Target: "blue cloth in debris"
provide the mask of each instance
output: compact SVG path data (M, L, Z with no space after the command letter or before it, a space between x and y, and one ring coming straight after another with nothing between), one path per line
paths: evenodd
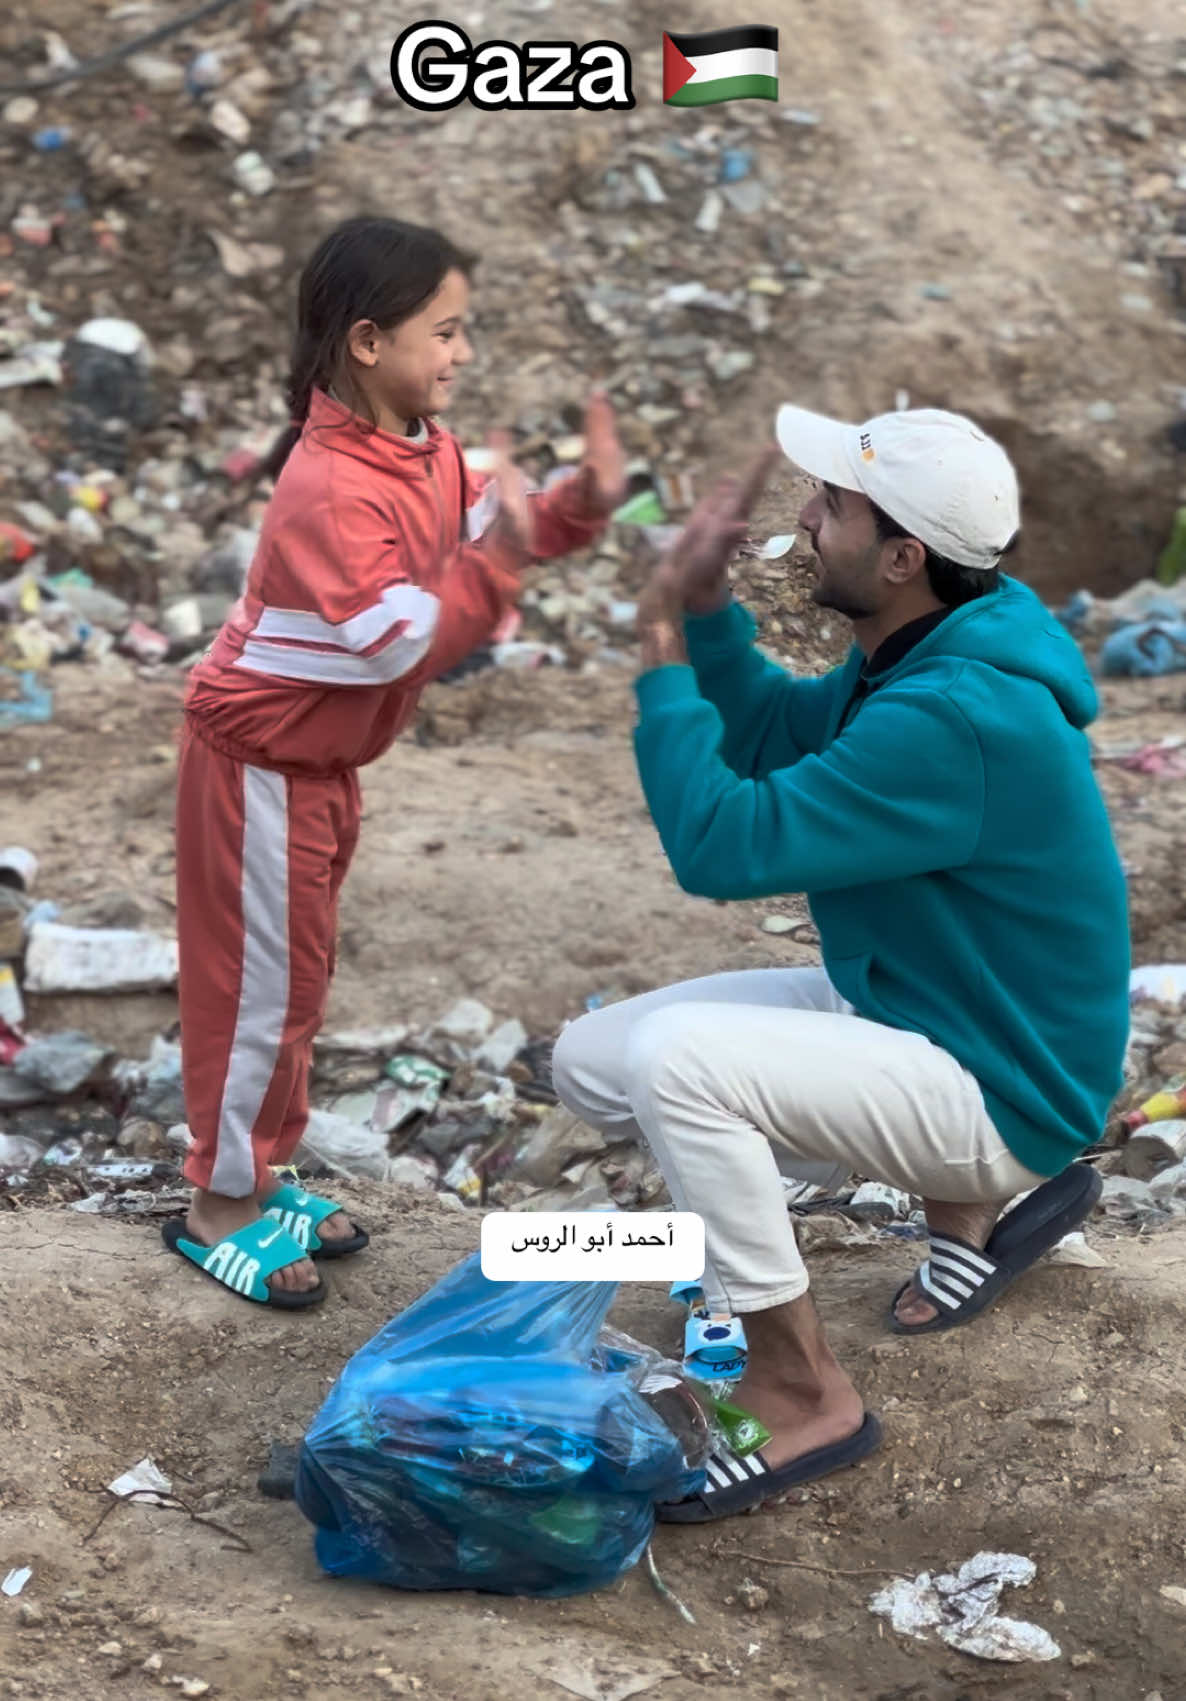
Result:
M615 1283L487 1282L475 1253L387 1326L348 1363L310 1428L300 1452L296 1492L299 1507L316 1527L315 1552L325 1571L413 1590L461 1588L544 1596L570 1595L611 1582L637 1562L651 1537L656 1500L679 1499L703 1486L703 1471L686 1466L681 1443L636 1388L626 1356L601 1350L596 1338L616 1291Z
M1171 621L1155 618L1121 628L1107 639L1100 651L1099 664L1102 674L1112 676L1154 676L1186 670L1186 622L1181 620Z

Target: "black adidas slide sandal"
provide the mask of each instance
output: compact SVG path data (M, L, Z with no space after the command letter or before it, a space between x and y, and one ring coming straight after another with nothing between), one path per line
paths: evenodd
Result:
M658 1503L655 1509L658 1522L703 1523L745 1512L796 1486L819 1479L839 1469L860 1463L880 1446L883 1438L882 1426L874 1414L866 1413L862 1426L851 1436L813 1451L772 1470L760 1451L743 1457L724 1446L712 1452L705 1466L706 1480L702 1490L679 1501Z
M1102 1190L1102 1178L1090 1165L1077 1163L1040 1186L1000 1220L983 1250L953 1235L930 1235L930 1256L893 1297L888 1322L896 1334L915 1335L957 1327L979 1316L1021 1275L1091 1215ZM895 1312L904 1294L912 1287L938 1309L938 1315L926 1322L912 1325L901 1322Z

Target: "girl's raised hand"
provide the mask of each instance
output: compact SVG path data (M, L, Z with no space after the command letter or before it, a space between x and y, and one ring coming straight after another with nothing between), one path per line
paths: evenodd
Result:
M489 432L487 441L495 456L492 476L498 492L499 510L492 529L500 541L524 556L530 555L532 544L532 527L526 479L511 457L512 441L510 433L504 430Z
M597 513L608 516L624 501L626 492L626 455L618 436L613 406L606 391L599 388L593 391L587 406L585 420L585 449L582 469L587 505Z

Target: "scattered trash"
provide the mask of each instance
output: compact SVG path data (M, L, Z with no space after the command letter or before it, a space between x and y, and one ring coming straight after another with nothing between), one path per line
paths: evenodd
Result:
M1186 579L1186 505L1177 510L1173 521L1170 540L1159 558L1156 571L1157 580L1164 585L1175 585Z
M1186 998L1186 963L1137 967L1130 974L1130 997L1134 999L1149 999L1169 1003L1177 1003Z
M1094 1248L1088 1245L1083 1231L1075 1231L1063 1237L1048 1254L1048 1263L1077 1266L1088 1268L1100 1268L1107 1267L1107 1260Z
M31 891L37 876L38 864L35 855L23 847L11 846L0 849L0 885L25 893Z
M954 1574L922 1573L912 1581L900 1578L873 1596L869 1605L875 1614L890 1619L895 1632L930 1642L934 1637L951 1647L981 1659L1014 1662L1055 1660L1062 1654L1058 1645L1045 1631L1033 1623L997 1616L1000 1596L1004 1586L1027 1587L1036 1576L1035 1562L1018 1554L979 1552Z
M881 1183L867 1181L857 1188L845 1208L846 1212L859 1221L886 1223L907 1218L910 1211L910 1195L901 1190Z
M33 1572L30 1567L11 1569L0 1583L0 1590L7 1598L15 1598L19 1596L33 1576Z
M107 1485L107 1492L121 1499L134 1498L142 1504L163 1504L165 1497L172 1495L172 1483L160 1470L152 1459L146 1457Z
M30 928L25 973L25 990L40 994L82 992L131 992L169 989L176 983L178 964L176 942L152 933L128 930L72 928L44 921Z
M469 1588L548 1597L580 1593L615 1580L642 1558L652 1536L655 1500L679 1498L699 1485L712 1434L706 1413L677 1367L634 1343L624 1351L620 1335L600 1347L600 1334L615 1283L487 1283L475 1253L387 1326L348 1363L302 1443L296 1488L297 1504L314 1525L317 1558L325 1570L405 1588Z
M1174 1078L1137 1108L1122 1118L1125 1127L1134 1132L1152 1122L1179 1120L1186 1116L1186 1073Z
M1161 1170L1175 1165L1186 1159L1186 1120L1180 1118L1172 1120L1160 1120L1131 1135L1124 1149L1125 1168L1129 1176L1142 1180L1150 1180Z
M772 536L764 543L759 552L760 558L767 561L776 561L784 559L791 551L795 543L797 534L777 534Z
M1124 628L1107 639L1101 649L1099 657L1100 671L1106 676L1148 677L1186 670L1186 622L1170 624L1154 620Z

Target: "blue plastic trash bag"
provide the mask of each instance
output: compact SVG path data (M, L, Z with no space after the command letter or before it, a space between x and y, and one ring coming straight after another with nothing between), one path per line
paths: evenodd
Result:
M1123 627L1106 640L1100 651L1099 664L1102 674L1112 676L1155 676L1186 670L1186 622L1173 623L1152 618L1144 622Z
M544 1596L571 1595L610 1583L637 1562L652 1535L655 1501L680 1498L701 1488L709 1431L699 1406L683 1426L676 1410L696 1405L677 1375L654 1376L658 1356L600 1328L617 1289L613 1283L487 1282L475 1253L387 1326L348 1363L304 1439L297 1473L296 1502L316 1528L315 1551L324 1570L413 1590L461 1588ZM640 1389L659 1383L661 1391L646 1398Z

